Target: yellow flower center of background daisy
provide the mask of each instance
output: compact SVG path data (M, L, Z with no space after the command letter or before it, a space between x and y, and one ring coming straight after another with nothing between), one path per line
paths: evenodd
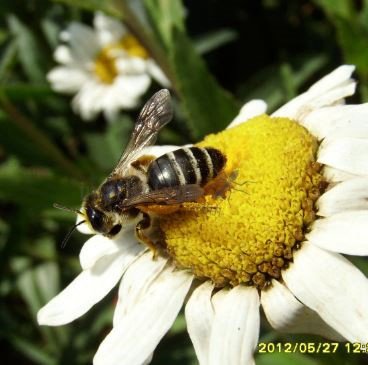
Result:
M126 35L120 40L119 44L130 56L134 57L138 57L144 59L148 59L149 55L145 48L144 48L134 36L130 35Z
M210 279L219 287L243 284L256 286L261 289L267 286L272 278L280 279L281 269L286 267L292 258L294 249L299 248L308 226L315 219L314 204L324 186L319 164L315 162L317 147L317 141L306 129L295 122L286 118L273 118L263 115L254 118L241 125L207 137L198 145L217 148L228 158L224 174L216 179L215 195L207 195L205 204L186 204L186 208L160 220L160 226L164 233L168 252L178 267L190 269L197 278ZM224 197L220 197L222 189L226 184L230 186Z
M125 35L120 41L105 47L99 52L94 62L94 73L102 83L109 84L113 83L114 80L118 74L118 71L115 62L119 52L124 51L128 55L132 57L136 57L144 59L148 59L149 55L147 51L143 47L134 36L130 35Z

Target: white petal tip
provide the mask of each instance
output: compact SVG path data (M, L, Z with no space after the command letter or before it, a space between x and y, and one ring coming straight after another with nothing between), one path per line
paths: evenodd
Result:
M265 113L267 109L267 105L263 100L259 99L255 99L243 105L239 112L239 113L233 120L227 128L231 128L241 124L254 117L261 114Z
M52 314L50 316L50 312L47 308L47 304L45 307L41 308L37 314L37 321L39 325L54 326L56 326L64 324L56 320Z
M350 75L354 72L356 67L354 66L356 65L343 65L339 67L338 66L337 70L341 70L340 71Z
M42 310L40 310L37 314L37 321L39 325L47 325L47 322L42 314Z

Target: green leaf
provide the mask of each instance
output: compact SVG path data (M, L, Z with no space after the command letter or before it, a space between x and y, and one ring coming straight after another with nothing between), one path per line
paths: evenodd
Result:
M291 365L318 365L320 362L305 355L297 353L279 353L274 352L274 353L263 354L256 356L256 364L259 365L286 365L284 364Z
M363 2L363 6L361 11L360 16L362 23L367 24L368 20L368 0L364 0Z
M296 94L300 91L301 86L302 86L324 67L327 63L327 57L323 54L316 54L314 55L305 55L302 59L302 61L296 59L295 66L292 67L293 71L292 80Z
M345 18L350 18L354 13L354 5L352 1L342 0L315 0L315 2L325 10L328 14Z
M185 33L184 20L185 10L180 0L145 0L145 5L150 18L162 41L165 45L168 52L171 71L173 75L173 85L180 97L185 114L194 139L199 139L208 133L222 130L234 117L238 111L238 106L232 96L220 87L217 82L209 72L204 62L201 58L190 40Z
M13 14L8 16L8 21L9 27L15 39L17 46L18 56L23 68L29 79L35 82L45 82L45 76L43 72L44 67L41 66L45 64L44 63L42 53L39 48L37 41L32 31L24 24Z
M72 345L76 351L83 350L86 346L91 340L91 338L99 338L104 331L111 326L112 320L114 314L115 306L109 304L103 303L99 303L96 309L95 308L80 320L80 329L74 336ZM90 318L94 318L91 323Z
M4 51L0 61L0 81L3 81L8 71L15 62L16 61L17 49L17 45L15 41L11 41L7 46Z
M1 251L5 245L6 242L9 234L9 227L7 223L1 219L0 220L0 253Z
M42 148L39 143L28 137L30 135L26 133L24 129L20 128L19 124L14 123L14 118L12 121L10 116L0 115L0 143L7 153L7 154L15 156L22 162L29 165L30 163L36 165L48 166L52 168L58 167L55 163L55 159L49 158L53 156L49 153L45 153L45 148ZM39 88L29 85L24 88L20 87L22 93L32 95L32 89L35 93L39 91L39 100L41 101L42 97L40 96L45 93L42 87ZM49 127L51 128L55 128L55 124ZM0 94L2 89L0 86ZM16 93L11 87L12 91L10 94L14 91Z
M4 45L2 44L4 43L8 40L9 36L8 32L6 30L2 29L0 29L0 46ZM0 11L1 13L1 8Z
M14 83L0 86L0 92L4 92L10 99L15 100L23 100L27 98L38 99L43 99L47 96L54 95L54 93L48 85L44 84L37 84L23 83L17 82L19 83Z
M187 118L190 128L195 139L201 138L208 133L220 131L235 117L239 109L237 104L231 95L221 88L217 82L209 72L204 62L195 50L192 44L186 35L175 29L173 35L173 40L170 52L171 64L173 68L175 77L176 84Z
M35 143L29 139L26 135L21 132L17 125L11 123L7 117L0 115L0 143L5 150L8 154L17 156L18 159L23 162L29 164L29 163L46 165L46 163L53 164L48 160L48 156L39 149L35 147Z
M23 337L18 336L14 334L12 334L9 339L12 344L19 352L23 354L34 363L44 365L52 365L57 364L57 360L52 356L29 340Z
M132 123L130 119L126 117L123 117L118 120L108 125L106 133L103 134L99 133L90 133L85 136L86 143L89 151L89 155L98 167L107 172L112 171L113 168L118 161L130 137L132 129Z
M363 96L367 96L368 66L367 62L368 56L368 49L367 45L368 37L368 3L366 0L361 8L355 8L354 2L341 0L337 1L327 0L318 0L317 2L331 19L337 30L337 39L344 55L344 59L346 63L355 64L360 77L363 82L360 86L360 91Z
M186 323L184 315L181 312L176 319L173 325L170 330L171 335L172 334L176 334L183 333L186 329Z
M199 54L203 54L207 53L224 45L235 40L238 35L236 31L229 29L218 29L220 30L213 31L199 37L194 41L194 46Z
M121 14L115 5L116 1L114 0L53 0L54 2L63 3L67 5L69 5L73 7L77 7L88 10L93 11L102 11L106 13L106 14L118 16Z
M301 87L320 70L327 64L327 58L323 55L315 55L311 56L306 56L302 57L302 61L296 60L290 60L291 63L272 66L260 70L240 88L238 93L245 102L254 99L264 99L267 103L269 112L273 110L280 105L290 100L290 98L295 97L300 91L304 91Z
M59 279L59 268L54 261L48 261L35 267L31 266L31 262L29 258L21 257L14 257L11 262L12 269L17 276L16 285L21 296L28 308L31 320L33 320L34 324L45 339L48 349L54 351L68 341L68 328L52 328L43 326L39 327L36 321L38 311L42 307L50 300L60 292ZM36 242L32 242L36 247L41 246L47 247L47 250L53 250L55 253L55 245L52 239L46 237Z
M22 296L29 308L32 318L36 319L37 312L40 308L59 292L59 271L57 265L53 262L47 262L34 268L26 269L20 274L17 281L17 285ZM53 245L53 242L49 240L48 244Z
M153 24L156 30L166 47L170 47L173 41L172 36L172 29L179 29L180 31L184 31L185 8L180 0L144 0L144 3Z
M366 257L356 256L349 257L349 259L350 260L351 260L353 264L359 268L367 277L368 275L368 261L366 258Z
M52 208L53 203L59 202L67 206L79 206L81 201L81 184L72 180L55 175L46 170L41 169L37 170L30 170L22 169L14 159L5 164L0 167L0 199L18 204L28 211L34 214L43 210Z
M340 18L336 18L335 23L338 33L338 39L343 51L345 58L346 62L354 64L357 66L358 72L362 73L366 79L368 76L368 62L367 64L368 56L368 25L364 23L362 25L359 21L359 19L354 19L354 21L347 19Z
M42 29L49 44L51 48L56 48L59 42L59 34L60 30L56 23L49 19L45 18L46 19L42 19L41 24Z

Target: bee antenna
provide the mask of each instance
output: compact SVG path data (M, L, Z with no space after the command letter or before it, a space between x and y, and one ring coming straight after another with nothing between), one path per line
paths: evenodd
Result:
M80 210L66 207L57 203L55 203L54 202L53 207L58 209L67 211L72 212L74 213L83 215L81 211Z
M66 245L72 234L78 226L86 222L86 220L83 220L74 225L67 234L63 240L61 244L61 248L63 249L67 246Z

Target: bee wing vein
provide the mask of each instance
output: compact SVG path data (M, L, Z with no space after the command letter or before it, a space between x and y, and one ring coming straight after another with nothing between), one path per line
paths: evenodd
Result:
M117 175L123 176L126 169L131 161L132 162L143 148L154 144L157 138L158 133L162 127L166 125L172 119L173 113L170 94L167 89L162 89L153 95L145 104L138 117L130 140L117 165L109 177L110 178Z

